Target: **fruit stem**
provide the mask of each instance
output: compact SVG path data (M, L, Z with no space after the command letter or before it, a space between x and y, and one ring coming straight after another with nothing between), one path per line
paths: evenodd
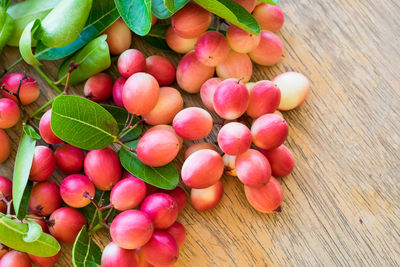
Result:
M39 66L33 66L33 67L42 78L47 82L50 87L60 94L63 93L58 87L59 86L56 86L54 82L41 70Z
M99 210L105 210L111 208L113 208L113 206L110 202L110 204L105 206L99 207Z
M122 147L127 150L131 152L136 153L136 150L132 148L131 148L122 142L120 141L116 142Z
M88 235L92 235L93 234L97 231L103 228L103 225L99 223L100 224L95 225L93 228L88 231Z
M139 126L139 125L145 120L141 119L138 121L133 125L132 126L132 122L134 117L133 115L127 127L123 130L122 131L118 137L118 140L120 140L125 136L133 129Z
M8 201L6 197L7 196L2 195L1 201L2 200L7 206L7 215L10 215L11 211L12 200Z
M68 89L69 85L70 77L72 72L79 67L79 64L75 64L74 61L71 61L69 64L68 74L67 77L64 89L63 94L67 94Z

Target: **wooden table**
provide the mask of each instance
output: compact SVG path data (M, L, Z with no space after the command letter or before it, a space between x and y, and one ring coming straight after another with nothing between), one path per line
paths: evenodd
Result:
M399 132L400 94L400 6L397 0L332 1L286 0L281 4L286 16L286 23L280 33L284 41L286 50L282 62L273 68L256 67L252 80L269 79L282 72L292 70L302 72L312 80L312 90L305 103L297 109L283 114L290 126L290 133L286 144L293 152L296 162L295 171L289 176L280 180L284 191L284 200L281 213L266 215L259 213L252 209L245 199L242 184L234 177L224 176L225 193L221 204L214 210L202 213L196 211L189 204L179 219L187 228L187 242L181 250L177 266L302 266L307 265L322 266L353 265L392 266L400 264L400 136ZM20 64L14 71L25 72L38 80L41 86L42 94L36 103L27 107L32 111L54 94L37 74L28 65ZM13 141L13 151L10 159L0 166L0 175L11 176L20 130L17 126L7 131ZM0 66L6 66L18 58L18 49L6 48L1 56ZM177 64L179 56L161 52L144 45L136 37L134 45L148 55L156 53L169 56ZM70 246L66 247L58 266L70 266ZM200 97L184 94L186 106L201 105ZM55 77L57 62L49 62L44 65L44 71ZM107 232L98 234L96 241L105 246L110 240ZM117 70L114 65L109 72L117 78ZM216 131L207 139L212 142L216 140ZM82 85L75 87L75 93L82 93ZM59 181L63 178L59 172L53 176ZM176 162L182 162L182 153Z

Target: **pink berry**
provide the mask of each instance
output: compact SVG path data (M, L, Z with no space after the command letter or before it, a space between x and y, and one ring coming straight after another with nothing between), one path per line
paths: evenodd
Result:
M18 106L15 102L10 99L6 98L2 98L4 99L0 99L0 128L10 128L14 126L18 121L20 117L20 111Z
M7 178L3 176L0 176L0 211L1 213L5 213L7 210L7 206L3 199L5 197L7 201L13 200L12 199L12 181Z
M271 168L269 163L266 157L262 153L258 151L253 149L249 149L248 151L237 156L235 162L235 167L236 173L241 182L246 185L253 187L259 187L263 186L268 183L271 177Z
M179 249L177 243L173 237L168 233L164 231L155 231L152 236L149 242L142 247L141 250L145 258L150 264L158 266L170 266L174 264L177 260L179 255Z
M141 180L133 176L131 177L122 179L112 188L110 197L110 201L114 208L120 211L123 211L136 208L144 199L146 195L146 184Z
M238 155L247 151L250 147L252 142L252 138L251 133L247 126L241 123L236 122L232 122L224 125L221 129L218 134L218 144L222 151L227 154L232 155Z
M39 124L39 131L41 136L46 143L51 144L53 145L62 143L63 141L54 134L51 128L51 109L47 111L46 111L42 117Z
M166 41L169 47L174 51L178 53L184 54L194 49L195 44L197 40L197 36L196 38L189 39L183 38L176 34L172 27L173 26L169 26L166 33Z
M119 159L118 154L112 150L108 148L102 148L104 149L90 151L86 156L84 162L84 170L86 174L92 181L97 188L104 191L110 190L120 179L122 175L122 168Z
M247 54L238 53L232 50L229 54L225 61L216 67L216 72L218 77L225 79L232 78L239 79L244 82L248 82L252 76L253 70L253 66L251 60Z
M148 129L146 133L148 133L152 131L162 130L166 130L174 134L175 134L178 139L179 143L179 148L181 149L183 145L183 138L178 135L175 131L173 127L170 125L160 124L162 125L157 125L152 127Z
M206 107L209 110L213 112L214 112L213 99L214 94L215 90L217 87L223 80L222 78L210 78L201 86L200 93L201 98L203 103Z
M192 107L181 110L175 117L173 121L173 127L176 133L180 136L186 139L191 140L196 140L204 138L211 132L213 125L213 120L210 114L206 110L196 107Z
M22 105L27 105L33 102L39 97L40 91L39 87L36 81L32 78L22 73L13 73L8 75L4 78L0 84L0 88L4 86L7 90L17 94L19 84L21 84L19 95L20 100ZM14 102L18 103L17 97L11 94L4 90L1 90L1 94L6 98L12 99Z
M215 184L209 187L201 189L191 189L190 196L192 204L195 209L199 211L205 211L210 210L216 207L219 203L222 198L224 190L223 185L221 181L219 181Z
M294 165L294 159L290 151L286 146L282 144L278 147L274 149L268 150L260 150L261 153L266 156L271 166L272 174L273 176L278 177L283 177L288 175L293 171Z
M260 41L260 36L255 34L250 33L238 27L233 24L231 24L228 28L227 33L226 31L227 40L231 48L235 51L239 53L248 53L255 49L258 45Z
M110 242L104 249L102 255L101 262L101 266L104 267L135 267L137 266L136 251L134 250L128 249L124 249L120 247L114 242Z
M84 87L84 93L85 97L95 102L103 102L110 98L112 94L113 84L112 77L105 73L98 73L87 80Z
M146 67L145 72L153 76L158 82L160 86L166 86L172 84L175 80L175 75L176 71L175 67L170 60L165 57L157 55L149 56L146 60Z
M113 90L112 95L113 93L113 99L116 105L124 109L122 97L123 87L125 84L127 79L123 77L119 77L115 82L113 86Z
M244 8L250 13L253 11L256 6L256 2L258 1L255 0L233 0Z
M176 221L168 228L165 231L171 235L175 240L178 246L179 247L180 247L185 243L186 239L186 231L184 226L180 223Z
M30 259L26 253L21 252L13 250L11 250L11 251L7 253L1 258L0 263L0 267L31 267L32 265Z
M58 261L61 255L61 249L55 256L49 257L40 257L35 255L29 254L28 255L31 261L36 265L40 267L51 267L55 265Z
M119 56L119 57L117 65L118 65L118 69L120 73L123 77L128 78L134 74L139 72L143 72L145 71L146 63L146 59L144 55L139 50L135 49L129 49L125 51Z
M215 91L213 99L214 108L217 114L221 117L228 120L233 120L238 118L245 113L248 106L249 100L249 95L248 91L246 87L240 80L234 79L227 79L219 84Z
M246 197L252 207L259 211L263 213L271 213L279 209L282 203L283 199L283 191L281 186L277 180L273 177L271 177L270 181L265 185L261 187L257 188L251 187L245 185L244 188Z
M157 191L160 193L164 193L169 195L174 198L176 202L178 207L178 211L181 212L184 210L186 204L187 198L185 191L179 186L172 190L166 190L162 189Z
M156 193L147 197L143 202L140 208L140 210L146 213L151 217L154 228L159 229L165 229L172 225L176 221L179 212L177 203L173 197L167 194L163 193Z
M203 64L207 66L214 67L224 62L228 56L230 49L227 41L224 35L219 32L215 31L209 31L202 34L198 39L195 46L195 53L198 60Z
M56 166L56 160L53 152L50 148L43 146L37 146L35 149L34 155L31 168L30 171L29 179L33 181L38 182L44 181L50 178L54 171Z
M152 185L145 182L144 183L146 187L146 195L149 195L155 192L158 188ZM138 179L137 177L130 173L126 171L123 176L122 179L130 178L134 178Z
M84 158L85 157L84 152L80 149L71 145L67 144L65 144L59 147L58 147L54 153L55 158L57 167L62 171L66 173L78 173L82 170L83 166Z
M275 34L270 31L262 30L260 34L261 39L259 44L256 49L255 49L249 53L250 58L256 63L262 65L267 66L271 66L276 64L280 61L284 51L283 43L281 39Z
M64 202L68 205L75 208L81 208L87 206L91 202L89 197L93 198L95 194L95 188L93 184L90 179L86 176L78 174L73 174L63 179L61 183L60 188L60 194Z
M259 81L249 88L248 87L249 93L249 104L246 112L251 118L255 119L263 115L268 113L272 113L278 108L281 98L281 93L279 89L275 84L270 81Z
M258 147L265 150L269 150L277 147L281 145L286 139L288 135L288 125L284 119L278 115L274 114L265 114L254 121L252 125L251 130L253 141L254 144Z
M132 40L132 34L129 27L126 24L122 19L123 18L119 18L110 26L103 33L108 35L106 40L108 44L110 52L113 55L119 55L126 50L130 48Z
M265 3L262 3L255 8L253 14L254 18L256 19L259 24L261 29L264 30L268 30L274 32L278 31L283 25L284 23L284 14L281 8L277 5L273 5Z
M178 85L180 86L180 88L189 93L199 93L200 89L204 82L213 77L215 71L215 67L210 67L203 64L198 60L194 51L191 51L184 56L179 63L177 67L176 77Z
M149 113L157 104L160 92L160 88L156 79L151 75L143 72L139 72L132 75L126 82L123 88L122 96L123 102L124 107L132 114L139 115L143 115Z
M219 153L212 150L207 149L203 149L193 153L186 159L182 167L181 174L183 182L188 186L192 188L202 189L210 186L216 183L221 177L223 173L224 169L224 164L222 158Z
M218 153L219 153L218 149L213 145L205 142L199 142L201 143L196 143L189 146L185 152L185 159L187 159L190 155L199 150L205 149L209 149L213 150Z
M143 212L139 210L127 210L117 215L114 219L111 225L110 229L110 233L113 240L119 247L126 249L133 249L138 248L146 244L150 239L153 233L153 225L150 216Z
M0 144L2 144L0 147L0 163L3 163L9 156L11 152L11 142L8 136L4 131L5 130L0 129Z
M49 230L52 236L58 240L65 243L72 243L74 242L82 227L87 224L84 216L77 210L73 208L67 207L63 207L54 211L51 215L49 219L50 223Z
M29 201L29 207L31 211L40 215L41 216L48 216L54 212L58 208L62 205L60 195L59 186L53 182L50 181L38 182L34 187L33 187Z

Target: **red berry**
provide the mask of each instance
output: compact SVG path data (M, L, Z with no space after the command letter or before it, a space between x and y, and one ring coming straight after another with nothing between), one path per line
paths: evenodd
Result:
M18 106L15 102L10 99L6 98L2 98L4 99L0 99L0 128L4 128L2 129L13 127L18 121L20 117L20 111Z
M58 208L61 206L61 199L59 190L59 186L53 182L50 181L38 182L33 188L29 201L29 207L33 212L38 214L41 216L48 216L54 212Z
M86 176L78 174L73 174L63 179L61 183L60 188L60 194L64 202L68 205L75 208L81 208L87 205L91 202L89 197L93 198L95 194L95 187L90 179Z
M45 112L40 121L39 126L39 131L41 136L46 143L51 144L59 144L63 142L63 141L54 134L51 128L51 109L46 112Z
M3 176L0 176L0 212L5 213L7 210L7 204L3 201L3 197L5 197L7 201L10 201L12 198L12 181L7 178Z
M0 267L31 267L32 265L30 260L27 254L19 251L11 250L11 251L7 253L1 258L0 263Z
M178 216L178 207L177 203L173 197L169 195L162 193L156 193L147 197L143 202L140 208L140 210L146 213L151 217L154 228L159 229L165 229L172 225L176 220Z
M49 219L50 223L49 228L51 235L61 242L69 243L73 243L83 226L87 224L85 217L77 210L73 208L67 207L63 207L54 211L51 215Z
M22 73L13 73L6 76L1 82L0 87L4 86L7 90L12 92L17 93L20 83L21 84L20 88L19 97L23 106L31 103L35 101L38 97L40 93L39 87L36 81L32 78ZM11 94L4 90L1 90L1 94L5 97L11 99L17 103L18 103L17 97Z
M124 249L120 247L114 242L110 242L104 249L102 254L101 263L101 267L134 267L138 266L137 260L136 257L136 250Z
M103 102L110 98L112 94L113 83L112 79L108 74L102 73L98 73L87 80L84 87L84 95L89 99L96 102Z
M121 180L112 188L110 197L110 201L115 209L122 211L135 208L142 202L146 195L146 184L141 180L133 176L134 177L129 177Z
M179 249L177 243L173 237L168 233L164 231L157 231L153 233L153 234L149 242L141 248L143 254L146 260L151 264L158 266L170 266L174 264L177 260L179 255Z
M175 223L165 230L168 233L174 238L178 246L179 247L180 247L185 243L186 239L186 231L184 226L180 223L176 221Z
M78 173L82 170L83 166L84 158L85 156L82 150L78 148L68 144L65 144L57 148L54 154L56 160L56 164L58 168L62 171L66 173Z
M61 255L61 249L55 256L49 257L41 257L30 254L28 254L29 257L32 262L33 263L38 266L41 267L51 267L55 265L58 261Z
M29 179L33 181L38 182L44 181L50 178L54 171L56 166L56 160L53 152L50 148L43 146L37 146L35 149L34 155L30 172Z

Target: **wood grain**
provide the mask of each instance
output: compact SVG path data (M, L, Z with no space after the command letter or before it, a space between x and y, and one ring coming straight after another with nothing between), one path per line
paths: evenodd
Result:
M243 187L235 177L224 176L225 193L221 204L214 210L202 213L195 211L189 204L178 220L187 227L188 240L181 250L177 266L363 266L400 266L400 176L400 136L399 132L400 118L400 6L398 0L363 0L301 1L287 0L281 4L286 16L286 23L280 34L284 41L286 50L282 62L272 68L256 67L252 80L269 79L282 72L292 70L302 72L312 80L312 90L305 103L296 110L283 113L290 126L290 136L285 144L293 151L296 162L295 171L289 176L280 180L284 190L284 200L282 213L266 215L254 211L244 197ZM31 68L21 63L14 71L27 73L39 81L42 91L40 100L26 108L30 113L55 94ZM11 158L0 166L0 175L11 176L20 130L16 127L7 131L14 143ZM161 52L145 45L136 38L134 44L147 55L158 54L166 55L177 64L179 56ZM6 48L2 54L0 63L3 68L18 58L17 49ZM186 106L202 106L199 96L184 94ZM58 266L70 266L70 246L66 246ZM42 68L55 78L57 62L46 62ZM105 245L111 240L105 231L95 237L98 244ZM217 129L206 140L215 143ZM114 65L108 72L117 78L117 71ZM74 87L74 93L82 93L82 85ZM59 181L64 177L57 172L53 178ZM178 166L182 160L182 153L177 161Z

